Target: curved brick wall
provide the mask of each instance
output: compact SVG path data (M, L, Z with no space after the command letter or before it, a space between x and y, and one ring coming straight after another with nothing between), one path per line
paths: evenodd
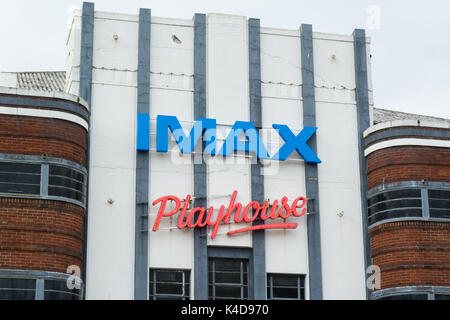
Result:
M417 286L421 285L450 286L450 223L443 222L443 223L419 221L404 221L383 224L370 229L371 243L372 264L380 266L381 270L381 289L403 286Z
M81 266L82 258L83 223L84 209L77 205L58 201L46 200L0 198L0 269L11 269L34 270L52 271L65 273L68 266L73 265Z
M0 269L35 270L66 273L68 266L73 265L82 266L83 252L83 226L85 214L85 210L82 206L63 201L44 199L32 199L24 197L8 197L4 194L0 199ZM39 117L40 110L45 109L46 114L56 111L61 115L66 113L68 120L79 114L62 109L74 107L86 113L83 106L72 101L59 99L28 96L17 96L15 101L13 96L7 95L9 106L16 108L25 108L37 116L28 116L5 114L0 114L0 154L39 156L45 154L49 157L72 161L86 167L87 133L86 129L78 123L55 118ZM35 107L34 103L44 104L48 102L48 106ZM28 105L23 105L23 101L33 101ZM86 121L80 115L80 121Z
M0 115L0 153L35 155L41 156L44 152L47 156L65 159L78 163L85 166L86 150L86 141L87 133L85 129L79 125L68 121L57 119L25 116L5 115Z
M414 221L406 216L398 221L381 221L376 225L369 228L371 247L372 264L379 266L381 270L381 289L385 289L412 286L437 286L450 287L450 221L429 221L425 218L418 217L419 221ZM429 146L404 145L406 146L392 146L373 151L366 156L367 164L368 188L370 189L391 183L408 181L419 182L426 178L430 182L443 182L450 183L450 148ZM392 139L414 138L427 143L426 139L441 140L450 140L446 137L450 130L443 128L430 128L416 127L409 131L421 134L408 134L408 128L400 127L393 127L373 132L365 137L368 143L366 148L373 146L382 141L386 142ZM383 135L391 136L386 139ZM426 134L433 134L432 138Z
M399 146L378 150L368 155L367 160L368 188L370 189L378 185L394 182L405 181L420 181L426 177L429 181L446 182L450 182L450 148L425 147L419 146Z

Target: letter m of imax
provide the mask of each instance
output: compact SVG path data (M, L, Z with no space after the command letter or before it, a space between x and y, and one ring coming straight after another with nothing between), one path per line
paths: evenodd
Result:
M192 153L196 144L203 135L204 143L204 153L210 155L219 155L226 156L236 151L252 152L257 155L257 159L268 159L284 161L290 156L292 152L297 151L304 160L309 163L322 163L318 157L307 144L308 139L311 138L318 128L314 127L304 127L297 136L290 130L288 126L279 124L273 124L272 127L277 130L280 136L283 140L284 144L273 157L270 157L261 139L257 130L252 122L242 121L236 121L221 148L217 153L216 144L216 119L203 118L197 119L188 135L186 135L176 116L157 115L157 127L156 152L168 152L169 130L173 135L181 153ZM149 123L150 119L148 114L138 114L137 133L137 150L142 151L148 151L150 138L149 127ZM239 139L244 133L247 139L243 142Z

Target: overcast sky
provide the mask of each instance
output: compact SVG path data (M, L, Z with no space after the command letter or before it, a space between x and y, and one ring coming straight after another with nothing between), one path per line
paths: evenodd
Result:
M333 33L351 34L354 28L365 28L368 35L372 37L372 62L375 106L388 109L450 118L450 0L419 1L413 0L371 0L304 0L140 0L97 0L96 10L130 13L138 13L140 7L151 8L154 16L191 19L194 13L207 13L211 12L237 14L261 19L261 26L295 29L303 23L311 23L314 31ZM70 13L74 7L81 7L82 1L78 0L0 0L0 33L2 43L0 53L0 71L32 71L65 70L65 43L68 31L68 24Z

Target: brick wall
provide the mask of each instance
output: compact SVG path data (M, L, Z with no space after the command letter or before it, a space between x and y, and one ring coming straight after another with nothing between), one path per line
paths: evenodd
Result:
M446 182L450 182L450 148L425 147L417 146L400 146L398 147L392 147L376 151L368 155L367 160L367 165L368 183L369 189L381 184L386 183L404 181L420 181L426 177L429 181Z
M83 127L74 123L67 121L58 119L34 117L10 115L0 115L0 153L4 153L34 155L40 156L45 153L50 157L61 158L75 162L85 166L86 156L86 142L87 132Z
M84 209L76 205L59 201L30 199L0 198L0 269L16 269L66 272L68 266L75 265L81 267L82 257L83 227Z
M371 245L372 263L381 267L381 289L403 286L417 286L421 285L444 286L450 286L450 223L444 223L421 221L403 221L383 224L370 229Z

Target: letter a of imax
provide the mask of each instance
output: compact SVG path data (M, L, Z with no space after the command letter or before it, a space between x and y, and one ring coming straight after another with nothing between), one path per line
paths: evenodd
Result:
M216 119L200 118L194 124L188 136L187 137L176 116L157 115L157 133L156 152L168 152L168 128L174 136L176 142L180 149L181 153L192 153L196 144L201 137L204 136L205 144L204 153L210 155L216 155ZM270 157L253 123L244 121L236 121L225 141L219 154L225 156L229 155L235 151L240 151L251 152L257 155L257 159L269 159ZM295 149L306 162L317 163L322 162L307 144L307 140L314 134L317 129L316 127L305 127L296 137L286 125L273 124L273 128L277 130L279 134L285 143L271 160L285 161ZM137 150L142 151L149 151L149 114L138 114L137 133ZM244 132L247 139L243 141L238 140Z
M219 154L221 154L224 156L230 155L232 152L237 151L251 152L257 155L258 160L259 158L265 159L270 158L270 156L265 148L255 127L253 123L249 122L241 121L236 121L231 130L225 141ZM244 132L247 138L247 141L240 141L239 139Z

